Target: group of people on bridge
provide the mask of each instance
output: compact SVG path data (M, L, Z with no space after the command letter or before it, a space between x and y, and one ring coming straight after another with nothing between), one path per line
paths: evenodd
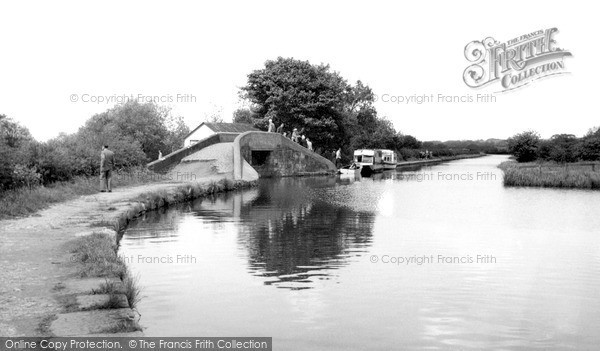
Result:
M277 129L272 119L269 119L268 132L271 132L280 134L287 138L312 151L314 151L312 141L304 135L304 127L299 132L297 128L293 128L291 134L288 134L288 132L284 131L284 123L281 123ZM341 154L342 150L339 148L333 151L332 158L326 157L335 162L335 164L339 169L342 165L341 162L342 158ZM319 154L320 152L317 150Z
M284 122L278 127L276 128L274 123L273 123L272 119L269 119L268 132L271 132L280 134L287 138L312 151L314 151L312 141L304 135L304 129L298 131L297 127L293 129L290 135L288 132L284 131Z

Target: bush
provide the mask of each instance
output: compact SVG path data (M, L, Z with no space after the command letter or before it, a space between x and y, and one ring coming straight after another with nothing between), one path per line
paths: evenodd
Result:
M21 165L16 165L13 170L13 181L17 186L21 186L26 187L30 189L36 186L41 184L42 176L41 174L37 172L36 167L29 167Z
M418 159L420 156L420 151L415 149L402 148L399 152L399 155L402 159L403 160Z
M540 139L539 134L533 131L527 131L516 135L508 139L509 152L515 156L518 162L530 162L536 160L537 156Z
M592 161L600 160L600 136L596 136L590 135L592 136L587 136L582 139L575 147L575 153L576 157L583 160Z

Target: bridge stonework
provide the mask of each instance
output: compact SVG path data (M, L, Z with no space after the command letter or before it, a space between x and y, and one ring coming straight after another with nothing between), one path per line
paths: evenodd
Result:
M147 168L158 173L166 173L180 162L184 158L195 153L196 152L211 145L218 143L233 142L240 133L219 133L210 136L191 146L186 147L166 155L162 159L151 162L147 164Z
M251 131L242 134L237 137L234 142L234 179L242 179L243 173L243 162L244 160L257 171L261 177L302 176L308 175L333 174L336 170L335 165L330 161L316 153L307 149L276 133L260 132Z
M332 162L316 153L307 149L276 133L251 131L240 134L236 133L219 133L208 137L191 146L176 151L158 160L149 163L147 167L154 172L166 174L179 164L186 157L194 154L205 148L218 143L227 143L231 145L233 153L233 178L237 180L245 180L259 176L264 177L302 176L332 174L336 172L336 167Z

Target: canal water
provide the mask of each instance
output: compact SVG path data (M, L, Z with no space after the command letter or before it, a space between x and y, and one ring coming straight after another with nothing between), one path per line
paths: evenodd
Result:
M272 336L275 350L313 349L318 350L465 349L594 349L600 342L600 192L590 191L502 187L502 172L496 167L506 156L488 156L418 168L389 171L370 178L329 177L266 179L256 188L211 197L147 215L131 225L122 237L120 253L140 280L143 298L138 307L147 336Z

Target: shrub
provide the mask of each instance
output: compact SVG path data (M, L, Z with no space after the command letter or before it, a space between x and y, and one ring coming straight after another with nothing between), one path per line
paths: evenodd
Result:
M537 154L540 141L540 135L533 131L527 131L516 135L508 139L509 152L515 156L518 162L528 162L533 161L537 159Z
M13 170L13 181L17 186L21 186L26 187L30 189L36 186L41 184L42 176L41 174L37 172L36 167L29 167L22 165L16 165Z

